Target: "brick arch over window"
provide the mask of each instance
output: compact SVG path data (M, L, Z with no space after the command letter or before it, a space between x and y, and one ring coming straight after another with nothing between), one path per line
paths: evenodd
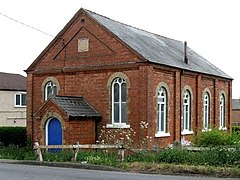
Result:
M157 87L155 95L156 103L157 103L155 107L156 115L156 132L155 137L165 137L170 136L169 127L169 117L168 119L169 114L170 106L169 108L170 91L168 85L164 82L160 82Z
M128 94L128 90L130 87L130 83L129 78L123 73L120 72L112 74L108 80L107 86L109 91L109 105L111 110L109 114L109 117L110 121L108 125L107 123L107 127L112 128L129 128L130 126L128 123L128 118L129 110L128 106L129 102Z
M193 92L190 86L187 85L183 88L182 93L182 119L181 117L182 121L181 126L182 131L182 135L191 134L193 134L192 127L192 122L193 120L191 116L192 116L194 104L193 97Z
M53 77L47 77L43 82L41 86L42 98L42 102L46 101L45 100L45 88L47 84L47 83L52 82L56 85L57 90L56 94L59 94L60 89L60 85L57 79Z

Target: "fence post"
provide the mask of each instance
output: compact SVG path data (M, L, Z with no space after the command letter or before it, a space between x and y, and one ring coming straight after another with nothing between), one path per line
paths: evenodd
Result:
M36 158L36 160L42 162L43 160L41 149L40 150L39 143L37 142L34 143L34 147Z
M119 148L118 153L120 157L121 162L125 161L124 160L125 150L123 145L120 145Z
M76 147L78 148L74 148L74 147L73 145L74 156L73 154L74 158L73 156L72 161L76 162L78 153L79 151L79 146ZM74 142L74 145L79 145L79 144L78 140L75 144Z

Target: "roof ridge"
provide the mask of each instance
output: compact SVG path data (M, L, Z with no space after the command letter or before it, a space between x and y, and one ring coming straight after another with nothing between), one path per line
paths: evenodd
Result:
M177 42L182 42L182 41L171 38L158 34L142 29L128 24L115 20L103 15L97 13L87 9L83 8L80 9L82 9L86 12L91 15L92 12L94 14L110 20L116 22L125 26L127 26L141 31L154 35L159 36L163 38L165 38L170 40L179 41ZM95 19L94 16L93 18ZM102 24L101 21L100 23Z

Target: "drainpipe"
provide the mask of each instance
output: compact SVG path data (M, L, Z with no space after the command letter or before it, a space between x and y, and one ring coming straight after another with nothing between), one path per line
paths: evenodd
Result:
M182 87L182 81L181 83L182 79L182 73L183 73L181 70L180 75L180 84L179 82L180 86L180 122L179 129L180 133L179 131L180 144L181 142L182 136L181 132L182 128L181 129L182 123L182 90L181 85Z

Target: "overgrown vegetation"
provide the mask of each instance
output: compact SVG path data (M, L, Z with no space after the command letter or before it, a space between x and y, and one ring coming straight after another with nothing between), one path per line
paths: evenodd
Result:
M239 129L235 127L235 130L231 133L225 131L213 130L205 132L199 132L192 141L194 146L201 147L201 149L195 150L190 150L183 147L174 148L158 149L154 151L149 151L142 149L143 145L138 152L134 152L128 151L127 155L124 162L120 162L117 152L109 151L108 152L99 150L89 151L79 151L77 158L77 163L85 163L118 167L124 168L128 170L142 171L151 172L151 171L158 172L175 172L179 173L183 172L190 173L199 173L207 175L226 176L228 175L240 177L240 136ZM34 152L30 146L21 147L10 144L10 146L0 146L0 159L31 160L35 160L36 158ZM55 162L71 162L73 155L73 151L65 150L55 153L43 152L43 157L44 161ZM131 145L131 136L122 130L120 136L116 135L121 132L114 131L112 136L111 131L104 135L107 136L109 142L114 142L118 143L120 142L113 138L121 138L122 142L126 142L128 147ZM146 138L143 141L145 145ZM134 132L130 130L130 132L134 134ZM104 143L108 143L105 140Z
M196 136L195 136L193 140L193 144L196 146L208 147L225 146L230 146L234 145L236 146L240 145L240 134L236 127L235 130L231 133L230 133L227 131L223 131L216 129L210 130L212 131L202 132L198 132Z

